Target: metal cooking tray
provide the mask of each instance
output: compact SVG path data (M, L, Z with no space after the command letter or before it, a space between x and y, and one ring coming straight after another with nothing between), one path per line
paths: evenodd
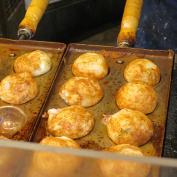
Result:
M20 105L14 105L19 108L24 111L24 112L27 116L27 121L24 127L21 131L16 134L12 137L10 137L11 139L20 140L24 140L29 141L33 133L35 126L40 117L44 107L45 102L48 96L52 81L54 78L58 67L65 50L66 47L65 44L60 43L56 43L31 41L18 41L12 40L0 39L0 78L1 80L6 76L10 74L14 73L13 68L13 64L16 58L17 57L25 53L26 52L37 50L37 49L42 50L48 52L52 54L52 69L47 73L41 76L38 77L34 77L38 84L39 90L39 91L38 95L32 100L24 104ZM10 105L0 100L0 106Z
M110 69L109 75L102 80L100 82L105 94L104 97L100 103L87 109L93 113L95 117L96 123L93 131L88 135L76 141L84 148L99 150L109 146L114 145L107 135L106 127L102 122L103 114L113 114L119 110L115 102L115 94L117 90L120 86L126 82L124 79L123 74L124 69L127 64L128 63L136 58L146 58L151 60L159 66L161 71L161 80L159 84L155 88L158 94L158 105L153 113L149 114L148 116L153 122L155 130L154 134L150 142L145 145L141 147L146 155L157 156L161 156L163 145L168 106L170 88L173 63L174 52L170 50L168 51L160 51L140 49L108 47L104 46L99 46L79 44L70 44L67 49L62 62L58 71L58 75L56 81L55 81L53 90L47 104L45 111L51 108L61 108L67 106L58 94L58 88L67 80L73 76L71 70L72 64L77 57L83 53L88 52L97 52L103 55L106 59L109 65ZM40 124L33 141L37 142L47 135L46 126L47 119L41 119Z

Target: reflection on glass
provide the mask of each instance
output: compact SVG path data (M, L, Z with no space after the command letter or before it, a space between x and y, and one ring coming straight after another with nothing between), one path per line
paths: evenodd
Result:
M53 146L42 146L38 144L32 144L13 141L13 142L6 140L0 140L0 177L176 177L177 171L177 160L160 158L144 158L144 157L139 148L129 145L119 145L111 147L106 149L106 151L113 152L113 154L109 153L92 151L88 150L82 150L67 148L62 148L62 149L57 146L53 147L56 141L52 141ZM70 139L64 138L57 138L60 140L64 139L60 142L67 142L71 143ZM128 156L132 157L126 157L118 155L120 154Z
M105 160L101 160L98 162L101 170L104 177L147 177L148 173L149 175L150 169L151 167L148 165L142 164L135 162L119 161ZM117 153L124 155L131 156L139 157L143 157L144 156L140 149L137 147L130 145L126 144L122 144L122 145L113 146L109 148L106 149L106 151Z
M11 177L16 176L17 172L18 174L19 169L22 165L24 161L25 156L23 156L23 152L24 151L22 151L18 149L2 148L0 148L0 176L3 177ZM25 155L27 155L27 153L24 154Z
M28 175L26 176L45 177L50 177L52 174L52 177L62 177L66 176L69 177L73 175L74 171L78 169L79 166L80 168L81 162L80 158L79 158L75 156L63 154L58 155L56 154L44 152L35 152L33 155L31 164L31 168L28 169ZM79 149L79 145L73 140L69 138L65 137L45 137L40 143L44 145L54 146L59 147L66 147Z

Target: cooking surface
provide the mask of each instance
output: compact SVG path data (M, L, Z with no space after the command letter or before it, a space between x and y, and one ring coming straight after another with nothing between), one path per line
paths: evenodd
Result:
M168 117L166 126L166 130L164 142L163 156L166 157L177 158L177 112L177 91L176 93L177 87L177 56L176 54L174 65L172 77L171 91L170 96L170 100L168 113ZM109 45L116 46L116 38L119 30L117 26L115 26L108 28L108 29L96 34L89 37L82 41L79 42L82 43L83 43L99 45ZM143 41L139 40L139 44L137 43L136 45L142 48L144 47L143 45ZM152 45L153 48L158 48L158 47L155 42ZM142 29L140 25L140 30ZM140 22L143 24L143 21Z
M16 105L16 107L23 111L26 116L26 121L25 125L20 132L19 132L12 137L10 136L11 139L29 140L33 132L33 126L34 126L44 102L48 94L49 89L53 78L57 69L57 67L59 64L65 48L65 44L56 43L58 44L52 43L48 43L21 41L17 41L5 40L1 39L0 42L0 74L0 78L1 80L6 76L14 73L13 66L13 64L16 58L17 57L27 52L33 51L37 49L43 50L52 54L52 69L47 73L39 77L34 77L37 82L39 88L39 92L37 96L32 100L24 104L18 105ZM13 106L13 105L6 103L1 100L0 101L0 106ZM6 116L8 115L4 113L5 117ZM13 113L9 113L7 114L11 114ZM14 112L13 115L15 114Z
M58 88L67 80L73 76L71 72L71 66L74 61L77 57L83 53L91 51L95 51L102 54L106 59L110 67L110 71L107 77L100 81L101 85L104 90L104 97L102 101L94 106L87 109L94 113L96 122L94 130L87 136L77 140L82 147L92 149L99 150L109 146L113 145L112 141L108 138L107 134L106 127L102 122L103 114L109 115L114 113L119 110L115 103L115 94L117 90L125 81L123 77L123 72L125 67L127 63L138 57L139 58L145 57L153 61L160 67L161 73L161 81L155 88L159 95L158 100L158 105L156 109L153 113L148 115L151 120L153 121L155 130L154 135L150 143L142 147L146 154L155 155L160 156L162 151L164 132L165 128L166 116L168 104L168 99L169 89L171 77L171 73L173 62L173 53L167 51L163 52L157 52L144 50L130 49L121 49L109 47L94 46L80 45L71 44L68 49L64 57L64 62L58 75L55 86L48 103L47 109L55 108L59 108L67 106L62 99L58 96ZM48 134L46 131L46 120L43 118L40 127L36 134L35 141L40 141L44 136ZM119 60L123 61L123 65L118 63ZM154 146L157 154L154 154Z

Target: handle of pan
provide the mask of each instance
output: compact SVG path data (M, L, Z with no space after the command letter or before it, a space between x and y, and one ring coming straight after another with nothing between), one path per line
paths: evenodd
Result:
M38 24L42 17L48 5L48 1L50 0L32 0L27 10L24 18L21 22L19 26L18 34L18 38L21 39L28 39L32 38L36 31Z
M139 20L141 15L141 11L143 3L143 0L127 0L126 3L125 7L122 21L121 26L120 33L119 31L117 42L119 47L126 47L133 46L136 38L136 34L139 22Z

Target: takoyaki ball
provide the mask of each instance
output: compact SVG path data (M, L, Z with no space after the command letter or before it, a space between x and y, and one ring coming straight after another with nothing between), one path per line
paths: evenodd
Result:
M45 137L45 138L41 140L40 144L52 146L62 147L75 148L80 148L79 144L77 144L77 142L68 137L64 136L60 136L62 137Z
M157 104L157 94L155 90L152 87L145 84L135 83L126 83L117 91L116 96L116 102L119 108L121 109L126 108L140 111L146 114L153 112Z
M18 73L10 75L9 75L2 80L0 84L0 98L5 102L12 104L22 104L27 102L31 100L36 97L37 93L38 93L38 89L36 81L35 81L30 73L26 72L22 73Z
M150 165L139 162L119 160L100 160L99 163L100 169L102 173L102 176L107 177L147 177L147 176L149 173L151 168ZM127 144L121 144L123 145L119 145L115 146L105 149L105 151L111 152L123 155L129 156L142 157L144 156L140 149L137 147Z
M8 140L8 138L4 136L0 135L0 140Z
M84 108L80 106L74 105L76 106L71 106L60 109L50 109L48 112L49 116L47 125L49 133L53 135L54 136L66 136L74 139L79 138L85 136L90 133L94 126L94 118L92 114Z
M29 168L29 174L34 174L38 176L47 176L45 177L51 176L51 175L55 177L62 176L72 176L72 175L76 169L80 167L81 162L80 158L72 155L60 153L42 152L35 152L33 156L31 168L32 166L32 169ZM60 148L69 148L78 149L79 147L79 145L71 139L66 137L45 137L40 143L40 144L45 145L52 146Z
M69 105L80 105L84 107L87 107L92 106L96 104L102 99L104 94L102 89L98 81L90 78L84 77L73 77L67 81L60 87L59 92L60 97Z
M108 73L108 66L105 58L100 54L88 52L81 55L75 60L72 66L72 71L75 76L90 77L94 78L95 79L103 79Z
M125 79L129 82L142 83L147 84L153 86L160 82L160 70L158 66L154 63L151 61L147 59L135 59L127 65L124 71L124 75Z
M109 120L107 124L107 129L108 135L114 143L119 144L129 144L139 146L144 144L148 142L152 136L153 134L153 125L151 121L146 115L141 112L128 109L123 109L118 112L110 116Z
M51 69L52 63L50 56L46 52L39 50L35 50L35 51L28 53L26 53L16 59L14 63L14 69L16 73L25 72L29 72L34 76L39 76L46 73Z

